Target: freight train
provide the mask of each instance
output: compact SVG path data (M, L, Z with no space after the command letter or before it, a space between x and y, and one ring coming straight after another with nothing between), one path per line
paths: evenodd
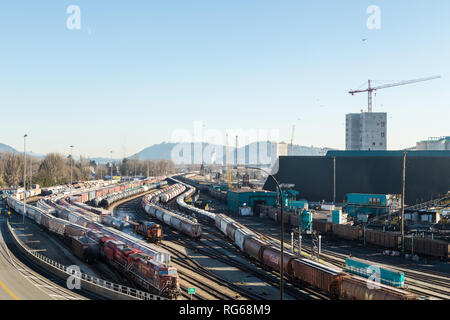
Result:
M327 293L330 297L341 299L372 300L409 300L418 299L418 296L382 283L377 283L376 286L368 287L366 279L337 270L316 262L306 259L297 257L285 251L283 258L284 272L291 282L303 285L308 285ZM194 215L206 223L211 223L211 217L214 216L214 226L251 260L262 266L265 269L278 272L280 269L280 250L264 239L257 233L252 231L226 215L222 214L214 214L185 204L184 199L185 196L190 196L195 192L195 188L191 187L189 191L178 198L176 203L184 210ZM288 217L287 221L291 221Z
M150 190L160 188L168 184L166 181L162 181L158 182L153 182L146 185L140 185L136 187L129 189L121 190L112 194L108 194L101 199L97 198L98 206L101 206L107 208L115 202L128 198L141 193L144 193Z
M157 200L160 196L169 193L175 194L171 192L171 191L179 186L175 185L170 187L165 188L143 197L142 202L142 207L146 213L164 223L192 238L197 239L201 236L201 227L197 220L190 217L181 213L163 208L158 204Z
M101 258L147 290L155 292L163 297L174 298L180 293L179 277L176 268L169 266L170 256L150 247L146 244L137 239L104 226L85 217L66 202L65 205L57 204L52 200L40 206L52 208L58 216L55 217L42 208L26 204L26 216L34 221L48 231L66 240L70 240L75 254L82 259L91 262ZM7 198L8 206L20 214L24 214L23 203L16 198L11 196ZM108 250L104 247L108 241Z
M371 287L367 285L367 280L359 277L342 272L310 260L296 257L290 253L285 252L283 256L283 266L284 272L292 282L306 284L312 286L325 292L332 298L363 300L412 300L420 298L416 295L381 283L377 283ZM227 216L219 214L216 217L216 227L250 258L263 266L263 268L278 272L280 269L280 249L279 249L263 239L257 234L246 228Z
M179 209L183 212L187 213L200 221L208 223L214 225L215 221L215 214L195 207L187 204L185 203L185 199L190 197L194 194L196 190L194 187L188 186L189 190L177 198L176 201Z
M354 241L361 243L364 242L364 237L367 244L374 245L383 248L393 250L401 250L402 244L402 237L400 233L392 232L385 232L378 230L366 229L355 226L336 224L319 220L313 220L313 229L323 234L328 235L347 240ZM450 243L445 241L430 239L420 237L416 237L412 236L405 236L405 251L441 259L445 261L450 259Z
M400 233L392 232L386 232L343 224L338 224L329 222L322 220L313 219L313 229L323 235L327 235L346 240L362 243L365 237L366 243L386 249L395 250L401 250L402 242L402 237ZM438 258L445 261L450 259L450 243L445 241L409 236L405 236L405 251ZM271 219L280 223L280 218L279 209L274 207L263 205L257 205L255 212L261 214L267 215ZM294 227L298 227L298 214L292 211L284 212L284 222Z

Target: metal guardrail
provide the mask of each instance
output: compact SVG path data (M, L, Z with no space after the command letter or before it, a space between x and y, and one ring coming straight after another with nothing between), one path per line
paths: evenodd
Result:
M169 299L156 295L152 294L132 288L114 283L101 279L97 278L75 270L65 266L37 252L26 247L22 242L16 235L8 220L7 220L8 229L13 236L16 242L27 252L43 262L65 273L69 276L73 276L79 279L89 282L94 285L126 295L132 297L142 300L167 300Z

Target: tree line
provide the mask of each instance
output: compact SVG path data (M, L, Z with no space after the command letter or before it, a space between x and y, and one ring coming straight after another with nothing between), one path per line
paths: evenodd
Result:
M72 168L72 181L85 181L95 179L101 179L112 174L114 176L155 176L171 174L175 172L175 166L173 162L169 160L148 160L142 161L138 159L128 159L126 158L121 161L103 164L99 164L95 161L80 157L79 160L72 159L59 153L48 153L44 159L27 155L26 162L27 188L29 187L31 178L31 183L46 187L63 184L70 183L71 179L71 166ZM23 176L24 162L23 154L0 153L0 187L8 187L23 186Z

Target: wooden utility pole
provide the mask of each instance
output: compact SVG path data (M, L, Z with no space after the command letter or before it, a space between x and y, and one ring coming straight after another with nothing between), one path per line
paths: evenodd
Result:
M402 253L404 256L405 250L405 243L404 224L404 211L405 195L405 191L406 171L406 160L407 152L403 152L403 165L402 184L402 190L401 209L401 224L402 244Z

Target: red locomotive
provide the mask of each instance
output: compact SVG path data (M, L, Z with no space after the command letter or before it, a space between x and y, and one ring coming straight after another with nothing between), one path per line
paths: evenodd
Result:
M139 285L148 291L156 291L159 295L170 298L176 298L180 291L180 285L178 273L176 268L167 266L157 261L153 260L151 256L138 249L128 246L123 242L113 237L107 236L98 231L89 230L86 235L92 239L96 240L100 248L100 253L106 261L108 263Z
M146 240L148 240L155 243L162 241L163 237L163 233L161 225L153 222L145 221L137 221L137 223L135 227L135 232L144 236Z

